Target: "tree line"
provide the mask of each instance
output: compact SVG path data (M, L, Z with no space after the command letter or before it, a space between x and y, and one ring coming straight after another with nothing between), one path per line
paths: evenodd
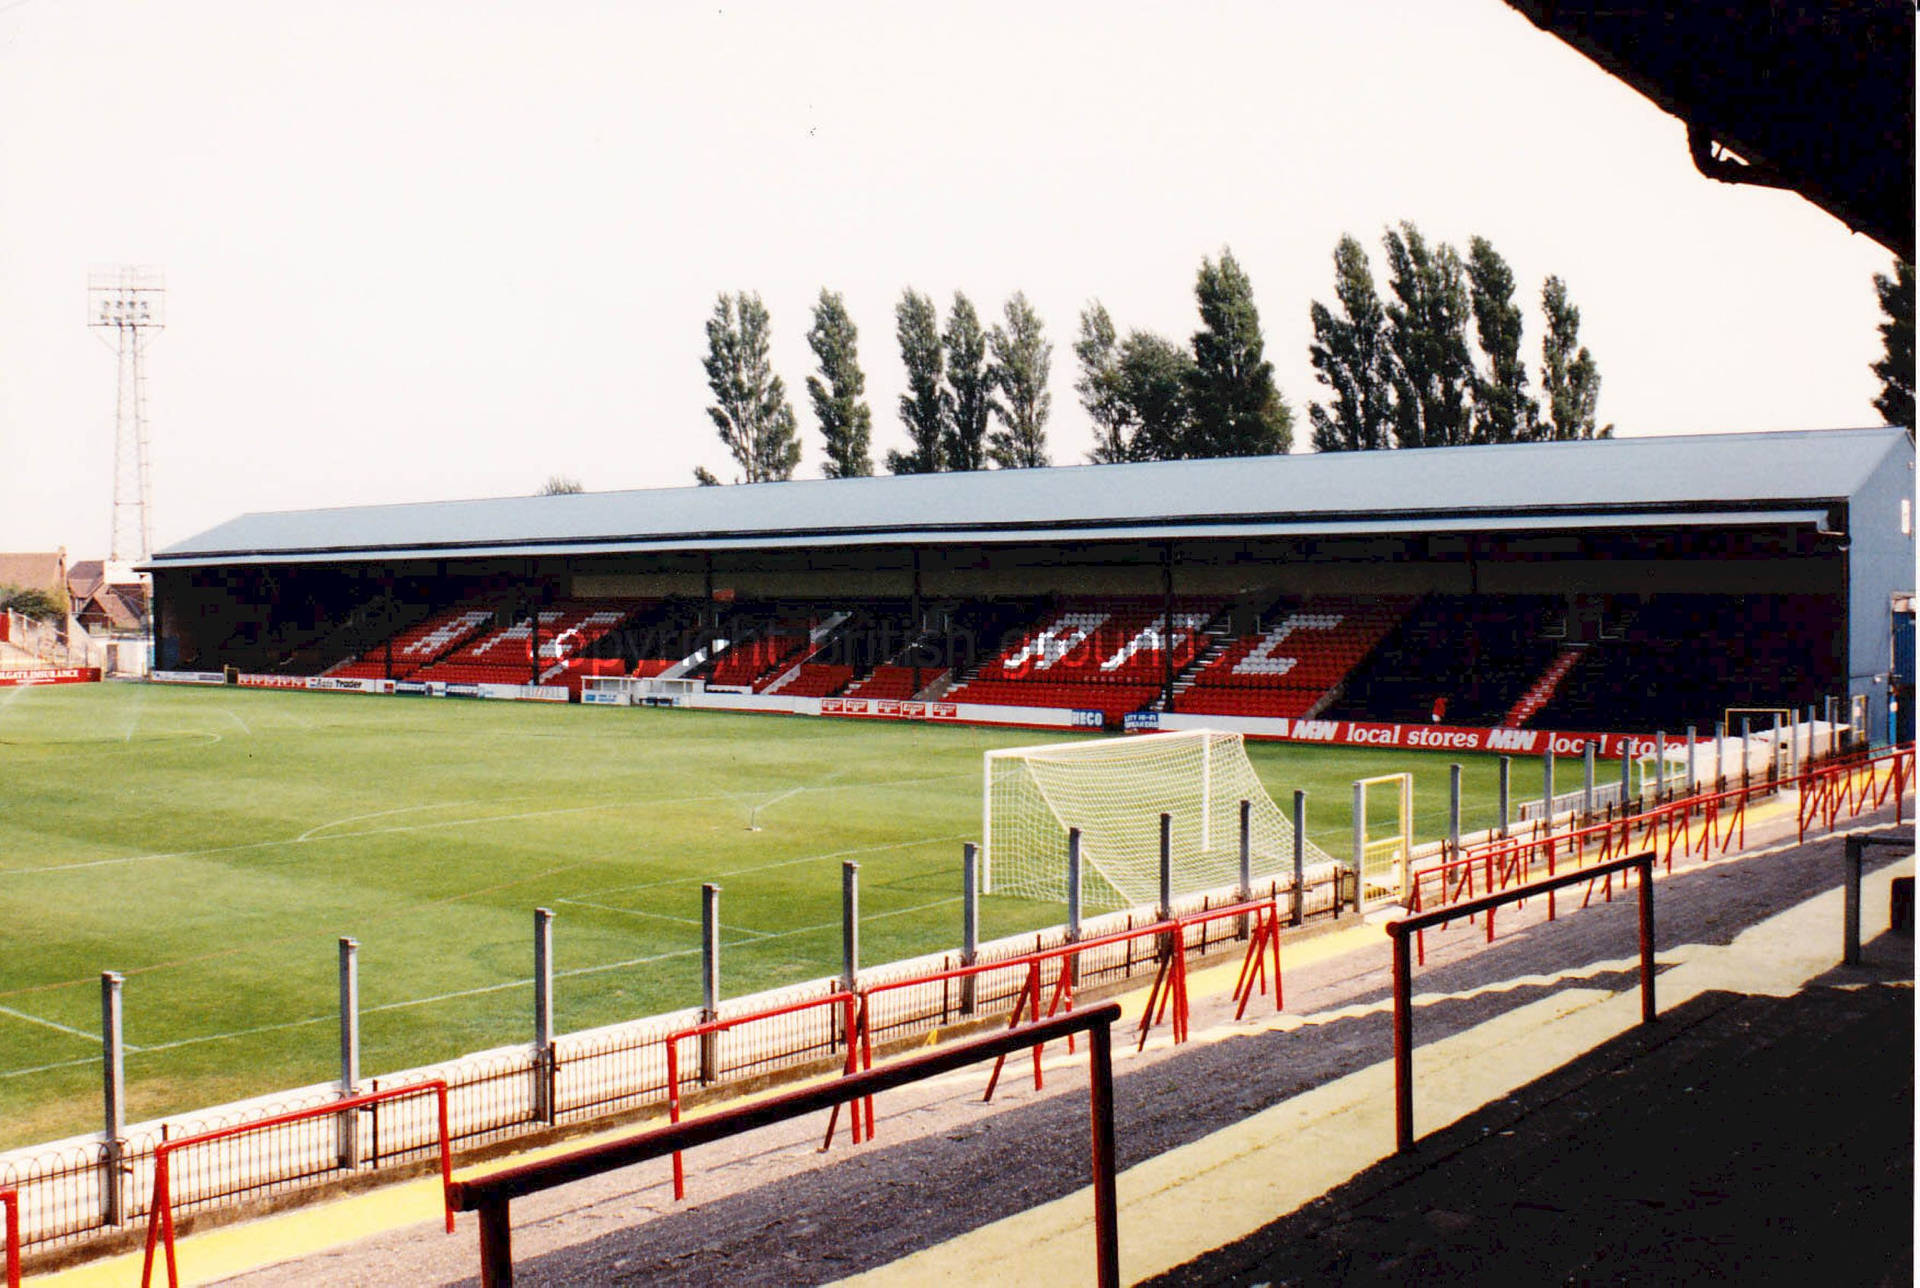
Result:
M1194 289L1201 322L1188 347L1136 330L1121 341L1104 306L1096 301L1082 314L1077 393L1098 428L1100 441L1088 458L1096 463L1286 452L1292 446L1291 413L1274 383L1248 278L1229 250L1203 261ZM1053 348L1041 317L1021 291L1005 301L1001 320L987 326L965 291L956 291L943 326L933 299L909 286L895 306L896 338L907 379L896 409L910 448L886 454L885 469L895 474L1044 467L1052 463L1047 440ZM721 294L706 324L707 350L703 365L714 401L706 410L744 483L791 478L802 454L798 426L784 380L771 367L769 314L758 293ZM818 366L805 385L822 441L826 478L872 475L872 415L858 352L859 332L840 294L823 288L813 308L808 340ZM721 479L698 466L696 481L716 485Z
M1548 275L1541 284L1537 387L1525 356L1526 319L1511 266L1486 237L1472 237L1465 255L1405 222L1384 232L1385 291L1380 290L1366 249L1350 234L1333 251L1333 306L1310 301L1310 362L1326 396L1306 409L1315 452L1605 438L1615 426L1599 422L1600 367L1580 338L1580 312L1561 277ZM1074 391L1096 430L1092 464L1286 453L1293 445L1293 412L1273 380L1251 282L1229 249L1217 259L1203 258L1193 289L1200 324L1185 342L1140 328L1122 332L1097 298L1080 313ZM895 336L907 381L896 410L910 447L885 455L887 472L905 474L1047 466L1052 353L1044 322L1023 293L1015 291L990 327L964 292L956 291L943 325L933 300L909 286L895 306ZM706 409L743 482L790 479L801 458L800 430L784 381L771 367L769 314L757 292L721 294L706 325L705 371L714 402ZM840 293L821 289L806 338L818 365L804 382L831 479L872 475L872 413L866 398L858 330ZM1884 389L1875 406L1889 423L1913 424L1912 269L1902 263L1893 276L1873 279L1889 321L1881 327L1887 355L1873 367ZM694 472L703 485L722 481L702 466Z
M1511 267L1486 238L1474 236L1464 259L1451 244L1430 244L1412 223L1384 233L1388 296L1379 294L1365 249L1351 236L1342 237L1334 252L1336 310L1312 301L1310 358L1317 380L1332 392L1328 402L1309 407L1313 446L1318 452L1611 437L1614 426L1596 424L1600 379L1597 362L1578 338L1580 316L1559 276L1546 277L1540 295L1544 323L1540 354L1540 398L1531 393L1523 349L1524 320Z

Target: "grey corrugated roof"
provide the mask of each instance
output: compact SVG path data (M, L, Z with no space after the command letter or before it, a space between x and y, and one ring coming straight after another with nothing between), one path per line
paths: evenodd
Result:
M1847 499L1895 451L1909 448L1898 428L1625 439L906 476L407 504L243 515L157 553L151 566L378 556L712 548L781 544L895 544L910 540L1113 539L1209 529L1208 536L1278 531L1379 531L1500 527L1554 517L1572 524L1638 512L1654 523L1691 511L1743 511L1763 520L1770 512Z

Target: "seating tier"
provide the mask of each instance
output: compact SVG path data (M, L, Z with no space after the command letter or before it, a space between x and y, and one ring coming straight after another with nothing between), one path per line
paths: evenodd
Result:
M393 679L412 678L419 670L451 652L493 620L493 611L484 608L464 606L440 613L393 636L390 643L383 641L351 661L331 669L328 675L347 678L386 678L389 674L387 662L391 651Z
M770 690L782 696L811 697L823 697L836 694L849 683L854 673L852 666L809 662L802 664L793 678Z

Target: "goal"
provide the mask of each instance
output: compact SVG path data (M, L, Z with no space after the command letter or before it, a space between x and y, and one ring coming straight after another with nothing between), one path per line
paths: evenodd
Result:
M1379 898L1404 905L1412 856L1413 831L1412 812L1412 775L1404 772L1356 780L1353 785L1353 869L1360 874L1362 907ZM1390 805L1383 820L1373 805L1383 794Z
M1239 878L1239 802L1250 801L1250 851L1254 873L1292 872L1293 828L1254 773L1239 733L1193 730L985 752L981 879L983 891L1059 902L1065 900L1068 829L1081 829L1083 907L1120 908L1155 904L1159 895L1159 814L1170 814L1173 895L1232 886ZM1308 866L1332 861L1309 841L1304 848Z

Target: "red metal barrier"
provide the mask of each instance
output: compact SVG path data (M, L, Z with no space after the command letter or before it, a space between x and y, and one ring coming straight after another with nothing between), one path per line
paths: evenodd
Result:
M1855 819L1867 809L1882 809L1891 795L1896 812L1896 822L1904 821L1904 797L1914 778L1914 747L1910 745L1809 770L1800 777L1799 835L1802 842L1814 825L1831 832L1843 818Z
M1563 863L1584 866L1591 848L1601 862L1638 845L1650 846L1670 872L1675 855L1727 853L1744 848L1747 809L1753 799L1778 792L1787 783L1761 779L1743 786L1699 792L1561 831L1534 826L1530 832L1465 845L1411 871L1408 910L1419 913L1449 906L1528 881L1541 866L1552 877ZM1798 821L1801 842L1814 827L1829 829L1869 808L1882 808L1892 796L1898 819L1914 777L1914 750L1910 745L1869 757L1818 766L1800 775Z
M1642 1023L1652 1023L1655 1018L1653 882L1654 851L1612 859L1587 869L1481 897L1450 907L1387 923L1386 928L1393 941L1392 966L1396 1141L1397 1152L1406 1153L1414 1148L1412 1100L1412 1029L1410 936L1454 918L1484 911L1490 918L1494 908L1585 881L1592 881L1631 868L1637 870L1639 897L1640 985L1642 1001Z
M670 1122L677 1124L682 1120L678 1053L680 1041L727 1031L734 1028L823 1007L839 1006L844 1010L843 1031L847 1038L846 1074L854 1073L856 1066L854 1005L858 999L854 993L840 990L822 996L737 1016L713 1020L669 1033L665 1039L668 1099ZM678 1201L685 1198L684 1167L681 1151L672 1154L672 1173L674 1197ZM854 1144L862 1141L861 1116L856 1109L853 1121ZM827 1140L830 1145L833 1132L830 1127Z
M851 1075L845 1082L806 1088L588 1148L449 1185L451 1209L480 1213L481 1284L486 1288L512 1283L511 1200L842 1104L850 1097L859 1099L1082 1031L1089 1034L1091 1145L1098 1285L1117 1288L1119 1279L1110 1028L1121 1012L1117 1004L1110 1003L896 1061Z
M853 1031L858 1033L865 1068L871 1068L872 999L881 993L1020 969L1026 973L1008 1024L1011 1029L1025 1017L1041 1018L1041 997L1048 992L1043 968L1048 962L1058 964L1044 1018L1073 1010L1073 967L1082 953L1147 937L1169 942L1177 934L1184 949L1184 931L1190 927L1248 915L1254 921L1233 996L1239 1004L1236 1019L1243 1014L1254 992L1266 989L1266 958L1271 957L1277 1011L1284 1006L1280 953L1278 895L1270 895L1075 941L992 962L980 962L862 987ZM1150 1029L1173 1013L1175 1043L1185 1042L1189 1015L1184 951L1163 953L1140 1029L1139 1044L1142 1048ZM1043 1089L1042 1042L1032 1046L1035 1090ZM983 1096L990 1101L1004 1067L1004 1058L996 1063ZM827 1141L831 1143L838 1112L829 1121ZM866 1135L872 1139L873 1127L869 1103Z
M141 1280L142 1288L150 1288L156 1248L163 1241L168 1285L178 1288L169 1161L175 1152L224 1139L358 1110L375 1104L432 1092L437 1098L439 1149L446 1233L454 1231L454 1209L451 1199L451 1160L448 1121L447 1084L440 1079L348 1097L306 1109L161 1142L154 1150L154 1178Z
M16 1188L0 1189L0 1207L4 1207L4 1220L6 1247L5 1258L6 1288L19 1288L21 1281L21 1251L19 1221L19 1198Z

